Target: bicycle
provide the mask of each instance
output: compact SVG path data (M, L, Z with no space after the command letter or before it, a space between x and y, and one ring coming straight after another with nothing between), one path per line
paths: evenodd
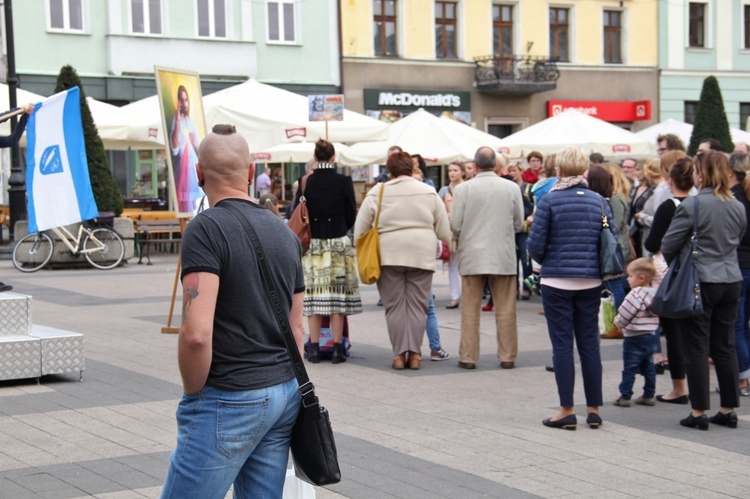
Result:
M88 226L82 222L75 236L70 230L63 226L49 229L62 240L75 257L82 255L93 267L103 270L112 269L120 264L124 256L124 244L119 234L111 229L96 225ZM23 272L34 272L44 267L52 257L55 245L55 239L49 236L46 231L28 234L19 240L13 251L12 260L16 268Z

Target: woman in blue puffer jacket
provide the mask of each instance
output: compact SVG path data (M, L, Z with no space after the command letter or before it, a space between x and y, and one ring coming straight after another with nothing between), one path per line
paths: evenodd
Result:
M602 287L599 260L599 236L602 229L602 214L614 220L608 202L598 194L589 189L583 175L588 166L588 158L580 148L569 147L556 154L557 183L538 204L527 245L529 255L542 265L541 282L542 300L553 350L553 362L561 408L560 413L542 422L546 426L574 430L577 424L573 398L575 374L573 351L574 339L580 356L587 410L587 424L592 428L598 428L602 423L598 407L602 405L602 370L599 346L598 314ZM614 223L609 223L615 237Z

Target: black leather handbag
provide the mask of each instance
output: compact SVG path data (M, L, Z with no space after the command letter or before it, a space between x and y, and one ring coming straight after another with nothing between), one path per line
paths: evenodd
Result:
M291 434L291 450L297 477L311 484L321 486L341 482L341 477L333 431L328 412L319 402L305 368L290 327L288 319L283 313L279 296L273 283L266 259L259 239L252 226L237 208L228 203L219 205L230 211L241 223L256 253L263 283L269 296L298 381L301 404L299 414Z
M695 197L694 211L693 232L690 239L690 246L673 260L670 264L668 270L658 288L650 308L652 312L662 317L677 319L696 317L703 314L703 310L700 281L695 262L699 205L697 197Z
M599 254L600 272L603 280L608 280L616 278L622 275L625 270L623 255L616 237L612 234L606 213L604 212L603 199L600 195L600 201L602 212L602 225L599 238Z

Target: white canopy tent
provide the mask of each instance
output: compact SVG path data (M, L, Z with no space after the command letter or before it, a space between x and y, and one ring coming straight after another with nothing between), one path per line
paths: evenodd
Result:
M677 135L684 143L687 148L691 139L693 129L693 125L676 120L668 119L664 121L640 131L636 134L655 144L659 135L672 134ZM736 128L729 128L733 143L750 143L750 133Z
M292 143L284 143L261 151L255 152L255 158L256 162L265 162L284 163L288 162L303 163L313 159L315 144L314 142L294 142ZM333 143L337 158L340 153L349 147L340 143Z
M584 150L587 155L597 151L606 157L642 156L654 154L656 148L655 143L610 123L570 109L544 120L502 139L500 149L513 157L522 157L533 151L538 151L545 155L555 153L568 146L577 146Z
M308 101L306 97L252 80L248 81L203 97L204 112L208 130L216 123L229 123L235 125L239 133L249 141L251 151L264 150L281 144L299 142L314 142L318 139L326 137L326 122L308 122ZM153 96L127 105L121 108L129 125L129 137L120 148L132 147L136 149L165 147L158 97ZM352 142L383 139L387 136L388 125L353 111L344 110L344 121L328 123L328 140L338 142Z
M35 104L46 99L46 97L18 88L17 88L16 92L17 108L28 103L33 103ZM4 83L0 83L0 112L10 110L8 85ZM10 121L7 120L0 124L0 135L4 135L6 136L11 134Z
M399 120L391 125L387 140L383 141L356 143L339 155L339 164L350 166L385 163L389 146L397 145L410 154L421 154L428 165L438 165L447 164L453 161L465 161L473 159L476 150L483 145L495 149L499 147L500 139L491 135L446 117L440 118L420 108L419 110Z

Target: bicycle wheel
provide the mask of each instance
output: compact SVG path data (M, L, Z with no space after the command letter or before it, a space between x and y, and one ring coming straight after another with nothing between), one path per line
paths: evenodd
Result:
M19 270L23 272L33 272L38 270L45 266L52 257L54 244L51 238L45 233L38 232L27 235L20 239L13 250L12 259L14 266Z
M111 269L119 265L124 256L124 244L121 238L115 231L104 228L98 228L90 231L84 238L83 243L84 256L89 263L96 268L104 270Z

